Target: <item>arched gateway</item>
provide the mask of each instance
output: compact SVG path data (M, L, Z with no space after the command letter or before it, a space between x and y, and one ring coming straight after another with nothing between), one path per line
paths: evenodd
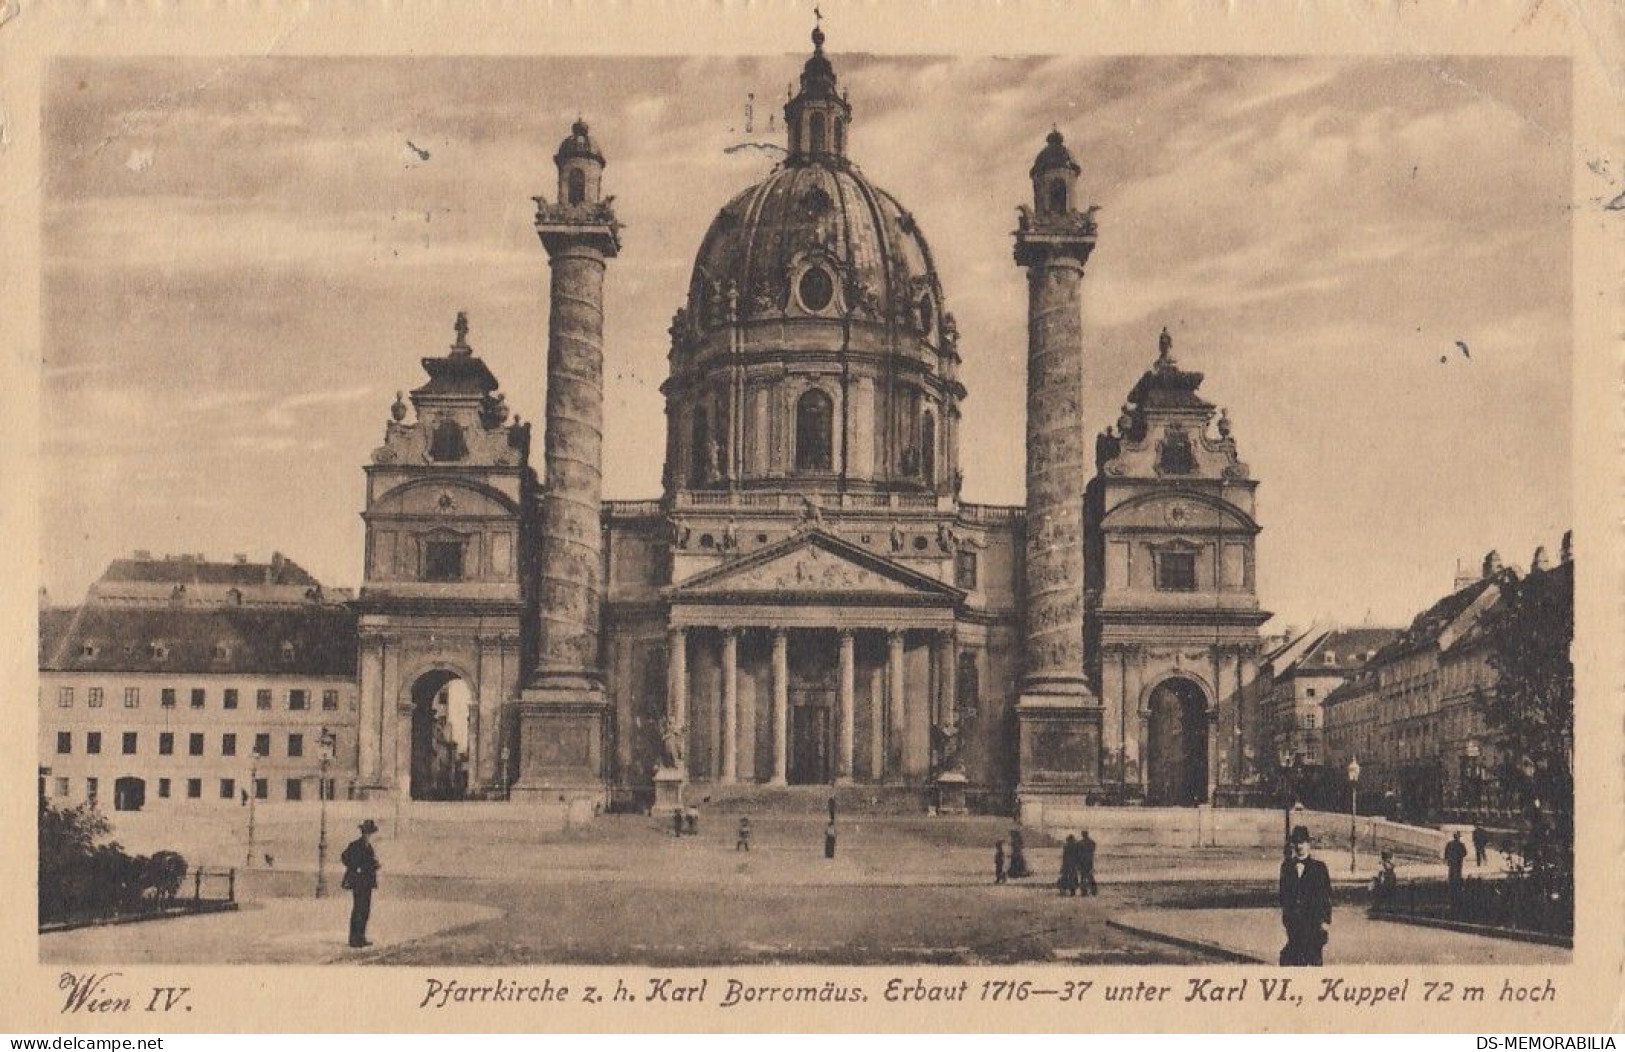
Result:
M1203 688L1188 677L1171 677L1152 689L1149 702L1147 803L1185 806L1206 802L1208 795L1208 705Z

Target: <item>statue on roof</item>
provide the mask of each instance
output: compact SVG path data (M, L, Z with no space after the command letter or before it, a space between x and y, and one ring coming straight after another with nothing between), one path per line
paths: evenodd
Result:
M1159 338L1159 355L1157 363L1160 366L1170 366L1174 364L1171 354L1171 350L1173 343L1172 338L1167 327L1163 325Z
M467 355L472 353L472 349L467 342L469 327L466 310L459 310L456 315L454 330L456 338L450 349L454 355Z

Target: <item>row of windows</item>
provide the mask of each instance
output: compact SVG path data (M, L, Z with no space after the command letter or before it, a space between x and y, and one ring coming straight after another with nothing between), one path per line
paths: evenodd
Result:
M227 801L240 795L246 801L247 789L240 790L235 779L223 778L218 780L218 797ZM284 799L293 802L304 800L304 779L290 778L284 781ZM204 794L204 778L184 778L184 796L188 799L201 799ZM166 777L157 779L157 796L161 799L174 798L175 780ZM258 800L270 800L270 779L260 778L253 781L254 798ZM85 780L86 798L94 804L100 796L100 778L88 776ZM71 780L66 777L56 777L54 783L55 796L65 798L71 794ZM327 779L325 797L333 800L334 780ZM318 779L318 796L322 795Z
M286 755L290 758L304 757L305 742L303 733L289 733L286 742ZM270 758L272 734L259 732L253 738L253 754L263 758ZM157 754L165 756L175 754L176 734L172 732L162 732L157 735ZM87 731L85 735L84 750L87 755L98 755L102 753L103 735L101 731ZM187 756L205 756L205 734L194 732L187 736ZM220 756L231 757L238 755L238 735L234 733L223 733L220 740ZM139 736L137 732L123 732L121 738L122 755L137 755L139 751ZM70 755L73 751L73 732L59 731L56 738L56 752L60 755Z
M286 703L288 711L304 711L310 708L312 691L295 687L286 692ZM324 689L321 696L321 710L336 712L339 708L339 691L335 689ZM239 709L240 691L236 688L224 688L221 697L221 707L226 710ZM57 697L58 708L71 708L75 704L76 688L72 686L60 686ZM267 687L255 691L255 706L257 710L271 710L273 706L273 691ZM205 688L192 688L189 693L189 707L198 711L207 707L207 692ZM131 686L124 688L123 703L125 708L139 708L141 701L141 687ZM177 708L179 693L175 687L160 688L160 707L165 708ZM104 703L104 688L90 686L86 691L86 705L91 708L101 708Z

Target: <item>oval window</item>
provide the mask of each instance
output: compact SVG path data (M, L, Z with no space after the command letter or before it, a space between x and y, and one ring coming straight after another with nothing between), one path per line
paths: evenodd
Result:
M833 282L829 272L820 267L813 267L804 272L798 284L798 294L802 305L807 311L818 312L827 308L833 299Z

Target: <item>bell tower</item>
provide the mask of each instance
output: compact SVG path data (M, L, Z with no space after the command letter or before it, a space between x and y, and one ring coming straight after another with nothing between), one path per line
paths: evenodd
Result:
M619 226L609 201L601 196L601 177L605 162L584 121L577 120L554 156L558 177L556 202L537 196L536 229L551 266L544 449L545 483L540 520L535 670L511 716L519 750L508 758L514 793L548 791L600 795L604 792L604 745L608 707L599 654L602 561L603 285L608 260L619 254Z
M1029 299L1026 422L1025 650L1018 716L1020 731L1020 789L1025 793L1073 791L1099 783L1101 710L1085 676L1083 502L1088 467L1082 411L1083 351L1080 291L1084 268L1096 242L1092 208L1082 212L1075 207L1079 169L1059 131L1052 131L1030 170L1033 193L1032 207L1021 207L1014 261L1027 272Z

